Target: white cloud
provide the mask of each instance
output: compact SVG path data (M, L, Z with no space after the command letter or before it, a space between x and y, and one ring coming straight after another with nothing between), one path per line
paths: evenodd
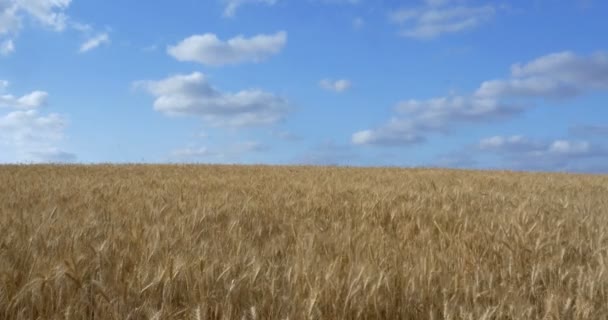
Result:
M48 95L45 91L34 91L19 97L8 94L0 95L0 107L9 108L8 113L0 113L0 158L0 162L29 161L51 161L56 162L62 159L68 160L75 157L58 149L58 145L62 142L67 121L63 116L53 113L45 115L36 109L46 104ZM1 80L0 85L0 92L5 90L8 86L8 81Z
M496 9L490 5L471 7L458 5L454 6L447 6L448 1L442 0L427 0L425 6L414 8L405 8L393 11L389 13L389 21L402 27L401 35L412 38L425 39L434 38L444 34L461 32L470 29L474 28L488 21L495 15Z
M65 29L68 17L65 13L72 0L4 0L0 2L0 34L17 33L22 25L23 16L31 17L36 22L57 31L61 31Z
M258 4L256 3L268 5L270 6L275 4L279 1L277 0L223 0L224 4L225 2L224 16L229 17L234 17L238 8L246 4Z
M34 91L20 97L16 97L10 94L6 94L0 95L0 107L10 107L20 109L34 109L42 106L47 103L48 93L41 91ZM0 89L5 89L8 85L8 81L3 81L0 86Z
M516 105L506 104L494 99L460 96L450 96L421 100L412 99L400 102L395 109L397 113L405 115L414 120L417 124L427 128L438 127L443 127L450 122L461 121L468 122L483 121L502 118L520 112L523 107Z
M199 158L219 156L220 154L209 150L207 147L194 147L192 148L184 148L175 150L171 153L171 157L181 159Z
M393 118L385 125L379 128L368 130L364 130L357 132L352 135L351 142L357 145L368 145L391 146L397 146L414 144L419 143L424 141L424 138L418 133L414 123L408 120Z
M110 39L108 34L107 33L103 33L95 36L89 39L82 44L79 50L80 53L83 53L89 51L98 47L101 45L110 43Z
M59 32L63 31L68 27L84 33L88 33L92 30L91 26L74 21L66 13L73 0L0 0L0 55L6 55L15 51L15 41L18 34L24 26L28 22Z
M65 126L66 122L62 117L57 114L50 114L46 116L41 115L37 110L22 110L9 112L0 118L0 132L2 132L2 141L12 140L14 144L21 144L25 141L31 139L60 138L62 135L62 130Z
M15 51L15 47L12 39L8 39L1 42L0 43L0 55L8 55Z
M83 23L72 21L70 24L71 28L73 28L73 29L83 33L89 33L93 31L93 27L91 25Z
M68 17L64 12L69 6L72 0L17 0L16 2L23 10L27 12L39 22L58 31L61 31L65 29Z
M478 145L478 149L482 154L492 153L499 156L503 166L516 169L583 171L608 170L608 150L603 146L599 145L595 145L588 141L582 140L559 139L546 141L532 139L519 135L515 136L498 136L482 139Z
M352 84L350 80L344 79L334 80L328 79L324 79L319 82L319 86L323 89L340 93L345 91L351 88Z
M5 1L0 1L0 35L12 33L17 32L20 28L22 23L21 21L21 17L18 15L20 8L15 1Z
M559 139L551 141L545 141L535 140L519 135L514 136L498 136L482 139L479 144L479 150L491 151L508 155L512 157L543 158L554 157L554 158L565 157L590 156L596 156L605 155L605 152L600 147L594 146L588 141L580 140L575 140Z
M515 64L511 69L511 79L484 81L472 95L439 97L426 100L407 100L399 103L395 109L397 115L386 124L374 129L364 130L354 133L351 140L354 144L405 145L422 141L429 133L440 132L447 132L454 126L469 123L485 123L501 119L506 119L523 112L525 108L533 106L532 98L556 99L576 96L588 91L608 91L608 55L604 53L597 53L587 57L579 56L569 52L563 52L544 56L525 64Z
M495 136L487 138L482 139L479 144L479 148L482 150L495 150L513 152L527 152L542 149L543 145L537 142L529 140L529 139L521 135L516 135L507 137L499 136Z
M500 120L522 111L523 107L516 105L505 104L493 99L486 99L458 96L451 96L422 100L409 100L398 103L394 110L399 116L393 118L386 124L374 129L365 130L354 133L352 137L352 143L360 145L378 145L391 146L408 145L425 141L425 135L432 132L447 132L451 126L461 123L476 123Z
M573 97L581 94L586 91L595 90L608 90L608 54L601 52L585 57L566 51L543 56L525 64L516 64L511 67L511 75L509 79L492 80L483 82L475 93L477 96L498 98L505 97L538 97L554 99Z
M588 154L591 149L590 147L590 143L586 141L576 141L560 140L556 140L550 144L549 149L548 147L548 152L552 154L565 155L579 155Z
M224 93L213 87L202 73L196 72L186 75L175 75L159 81L140 81L135 83L136 87L142 88L155 97L154 106L155 110L170 115L191 115L200 117L212 126L221 126L236 127L271 124L279 121L284 118L290 108L286 100L273 94L257 89L242 90L236 93Z
M262 34L247 38L239 35L226 41L220 40L215 34L209 33L201 35L194 35L183 40L175 46L169 46L167 52L172 56L179 61L192 61L207 65L217 66L247 62L260 62L267 59L271 56L278 54L283 48L287 41L287 34L284 30L273 34L268 35Z
M59 157L68 158L69 153L57 149L57 145L60 144L64 137L64 132L67 122L64 117L54 113L46 115L40 114L39 110L17 110L0 116L0 148L5 150L1 153L5 156L0 159L0 161L6 162L19 161L57 161ZM75 158L72 154L69 158Z

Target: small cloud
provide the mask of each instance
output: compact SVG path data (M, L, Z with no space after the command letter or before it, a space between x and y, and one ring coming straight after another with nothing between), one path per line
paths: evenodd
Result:
M215 152L210 151L207 147L199 147L197 148L186 148L174 150L171 154L172 157L177 158L183 159L194 158L202 158L218 156L219 154Z
M175 75L159 81L140 81L135 83L134 87L143 89L155 97L154 109L168 115L186 115L199 116L210 125L218 127L239 127L265 125L273 124L283 119L290 109L289 103L285 99L270 93L257 89L242 90L236 93L229 93L221 92L210 84L204 74L197 72L185 75Z
M324 79L319 82L319 86L324 89L330 91L339 92L337 93L343 92L351 88L352 84L350 80L345 79L335 80L336 81L329 79Z
M167 53L179 61L184 61L197 62L205 65L218 66L235 64L247 62L261 62L278 53L282 50L287 41L287 33L284 31L280 31L274 34L261 34L248 38L242 36L238 36L225 41L220 40L215 34L211 33L190 36L174 46L168 46Z
M9 107L17 109L35 109L40 107L46 104L48 97L48 93L43 91L34 91L20 97L16 97L10 94L0 95L0 107ZM0 86L0 89L4 90L8 86L8 82L4 81Z
M385 124L377 128L360 131L353 134L352 143L359 145L368 145L391 146L410 145L425 142L427 133L446 133L455 125L460 123L481 123L495 121L513 116L523 110L523 106L506 104L494 99L484 99L461 96L450 96L423 100L408 100L398 103L395 109L398 116L392 118Z
M110 39L108 34L107 33L104 33L97 35L89 39L80 46L79 52L82 53L87 52L96 48L104 44L108 44L110 43Z
M424 142L425 140L422 136L410 129L410 126L406 123L401 123L395 120L386 126L381 128L376 129L364 130L356 132L352 135L351 142L356 145L394 146L394 147L417 144Z
M519 135L514 136L498 136L482 139L478 146L478 151L484 153L492 153L498 155L505 166L516 169L533 170L587 171L590 168L598 169L597 163L604 163L604 169L608 169L608 149L600 145L595 145L588 141L582 140L556 139L551 141L535 140Z
M449 1L441 0L427 0L425 6L416 8L405 8L393 11L389 13L389 21L402 27L400 34L406 37L420 39L429 39L438 37L444 34L456 33L475 28L491 19L495 14L496 8L490 5L472 7L459 5L453 6L448 6Z
M15 47L12 39L8 39L0 43L0 55L6 56L14 52L15 51Z
M270 6L274 5L279 1L277 0L223 0L223 1L226 5L223 13L225 17L234 17L238 8L246 4L264 4Z
M80 32L87 33L93 31L93 27L90 25L77 22L71 22L70 26L75 30L76 30Z
M608 53L600 52L587 56L580 56L568 51L544 55L526 64L516 64L511 67L511 77L507 79L492 80L483 82L474 94L479 97L502 98L526 98L564 99L577 96L586 91L597 90L608 90Z
M543 145L537 142L529 140L529 139L521 135L515 135L506 137L502 136L495 136L482 139L479 143L478 148L481 150L490 150L504 152L529 152L535 150L542 149Z

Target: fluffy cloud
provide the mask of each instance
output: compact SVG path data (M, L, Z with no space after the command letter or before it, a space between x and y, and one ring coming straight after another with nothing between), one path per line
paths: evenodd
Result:
M324 89L330 91L339 92L337 93L343 92L351 88L352 84L350 80L345 79L335 80L328 79L324 79L319 82L319 86Z
M423 141L427 134L438 132L448 132L452 127L468 123L487 123L492 121L507 119L522 112L527 108L532 107L534 102L531 98L541 98L550 99L572 97L591 91L608 91L608 54L598 53L588 56L578 56L567 51L544 56L524 64L516 64L511 67L511 77L507 79L484 81L473 94L466 96L455 96L439 97L426 100L409 100L401 102L395 107L396 115L389 122L377 128L365 130L354 133L351 140L354 144L365 145L406 145Z
M370 130L364 130L354 133L351 140L353 144L360 145L398 146L420 143L424 141L424 137L418 134L416 126L412 121L403 119L393 118L385 125L379 128Z
M74 155L60 150L58 146L64 138L64 131L68 121L63 116L53 113L44 115L37 109L46 104L48 93L41 91L34 91L17 98L9 94L0 95L0 106L9 110L5 113L0 113L0 155L0 162L27 161L46 162L50 161L56 162L76 159ZM8 86L8 81L0 81L0 91L4 91Z
M0 35L7 34L14 34L19 31L23 23L24 16L29 16L36 22L44 26L60 32L65 29L68 18L64 11L69 7L71 0L2 0L0 3Z
M482 150L496 150L506 152L527 152L544 148L543 144L536 142L530 140L521 135L517 135L508 137L499 136L495 136L487 138L481 140L478 147Z
M510 97L538 97L550 99L556 99L573 97L591 90L608 90L608 54L602 52L593 54L589 56L579 56L571 52L566 51L547 55L525 64L516 64L511 67L511 75L509 79L494 80L483 82L475 94L476 96L497 98Z
M271 124L280 121L290 109L288 102L284 99L273 94L257 89L242 90L236 93L224 93L213 87L202 73L196 72L186 75L175 75L159 81L140 81L135 83L136 87L142 88L155 97L154 106L155 110L170 115L191 115L200 117L212 126L223 126L236 127Z
M79 50L80 53L83 53L89 51L98 47L101 45L110 43L110 39L108 34L106 33L102 33L90 38L82 44Z
M45 26L58 31L65 29L68 18L64 11L69 7L71 0L2 0L0 3L0 34L17 33L22 25L23 16L27 15L31 17L37 22Z
M256 4L256 3L268 5L272 5L276 4L279 0L223 0L224 4L225 2L224 16L229 17L234 17L238 8L246 4Z
M13 33L19 30L21 26L21 18L18 14L20 8L15 1L8 1L4 0L0 2L0 35L4 34Z
M225 41L220 40L215 34L209 33L201 35L194 35L183 40L175 46L169 46L167 50L169 54L179 61L192 61L207 65L217 66L247 62L259 62L279 53L283 48L287 41L287 32L281 31L274 34L267 35L262 34L247 38L240 36L235 37Z
M24 145L34 140L37 141L49 138L55 140L62 138L62 133L66 123L64 119L57 114L42 115L36 110L28 110L26 111L13 111L0 117L0 136L4 142L8 142L17 145Z
M24 25L24 21L31 21L38 25L45 27L58 32L62 31L69 27L84 33L89 33L92 29L90 26L76 22L70 19L66 12L73 0L0 0L0 55L7 55L15 51L15 45L14 40ZM102 38L96 41L101 41L98 45L105 42ZM92 41L88 46L96 47Z
M11 107L21 109L34 109L44 105L47 101L48 95L45 91L34 91L20 97L16 97L12 95L8 94L2 95L0 97L0 107ZM5 86L9 85L5 81Z
M354 133L352 137L352 143L360 145L372 145L395 146L419 143L425 141L424 135L433 132L447 132L449 128L459 123L480 123L504 119L522 111L523 106L501 103L494 99L488 99L458 96L452 96L422 100L409 100L398 103L394 110L399 116L391 119L387 124L375 129L365 130Z
M582 140L560 139L545 141L532 139L519 135L515 136L496 136L484 139L480 141L477 147L480 152L485 154L489 153L498 155L505 167L516 169L580 171L598 171L608 170L608 149L603 146L594 144L588 141Z
M40 23L53 29L59 31L65 29L68 18L64 11L69 7L71 0L15 0L16 5L33 17Z
M405 8L393 11L389 13L389 20L393 23L401 26L401 35L412 38L425 39L434 38L443 34L460 32L474 28L488 21L495 15L496 9L491 5L471 7L459 5L449 6L448 1L442 0L427 0L424 6L416 8Z

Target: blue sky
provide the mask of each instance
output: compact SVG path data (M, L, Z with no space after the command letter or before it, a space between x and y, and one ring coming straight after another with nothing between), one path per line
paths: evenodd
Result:
M156 1L0 0L0 162L66 162L87 163L110 162L170 162L427 166L608 173L608 37L608 2L589 0L482 1L468 0L386 1L374 0L190 0Z

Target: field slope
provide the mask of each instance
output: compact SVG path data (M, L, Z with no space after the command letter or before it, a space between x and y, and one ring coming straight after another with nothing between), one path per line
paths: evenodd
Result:
M542 319L607 319L608 311L608 176L461 171L432 169L382 169L309 167L101 165L97 166L0 166L0 319Z

